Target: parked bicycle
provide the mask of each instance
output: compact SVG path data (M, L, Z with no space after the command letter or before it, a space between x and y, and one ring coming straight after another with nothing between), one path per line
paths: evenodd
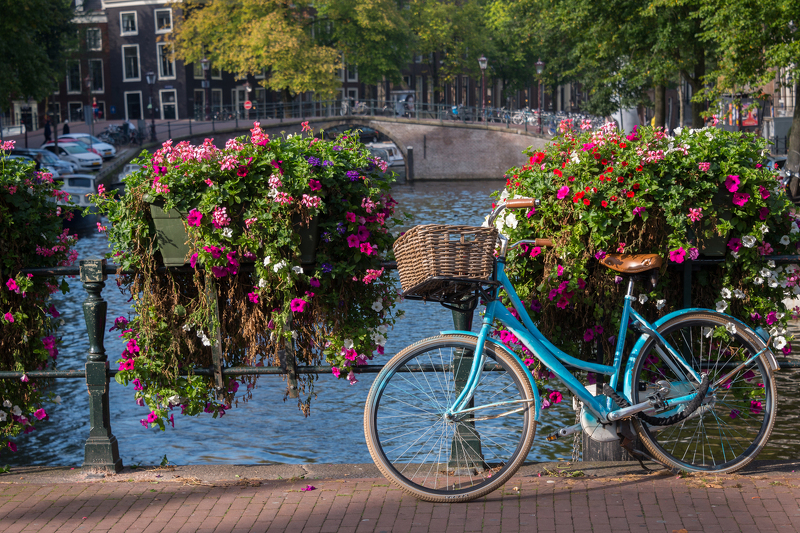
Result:
M548 238L512 242L493 227L494 220L506 209L534 207L539 202L523 198L508 200L494 209L485 228L430 225L410 229L394 246L405 298L439 302L450 309L473 310L481 299L487 304L479 334L453 330L412 344L393 357L375 379L366 403L364 425L368 448L378 468L393 484L421 499L434 502L462 502L478 498L500 487L516 472L528 456L541 415L541 400L534 378L519 356L489 336L498 320L582 403L581 424L560 428L548 441L583 431L595 441L617 441L637 458L658 461L670 469L694 472L727 473L741 469L756 457L771 435L776 413L776 390L773 372L779 369L767 335L726 314L706 309L682 309L650 323L633 308L635 282L654 283L663 259L658 255L608 254L601 264L627 277L627 287L613 365L582 361L560 350L537 329L504 271L508 251L523 244L550 246ZM565 365L611 378L596 397ZM632 349L624 355L629 329L639 335ZM648 451L639 453L630 445L637 437ZM500 294L504 293L520 318L505 307Z

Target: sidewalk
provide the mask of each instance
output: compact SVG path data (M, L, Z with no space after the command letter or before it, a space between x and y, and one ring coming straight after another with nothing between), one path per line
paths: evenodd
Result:
M78 469L20 468L0 477L0 532L108 531L113 532L331 532L515 532L519 531L572 532L584 531L615 532L796 532L800 527L800 462L759 462L742 475L677 477L665 471L644 474L639 466L628 463L550 463L525 466L504 488L469 504L429 504L402 493L382 477L375 477L373 465L308 465L173 467L127 471L111 477L88 476ZM294 472L304 477L279 479Z

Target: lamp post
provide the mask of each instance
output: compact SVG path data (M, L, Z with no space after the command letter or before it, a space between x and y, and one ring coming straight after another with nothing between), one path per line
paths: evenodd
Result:
M543 86L541 74L543 73L544 68L545 64L539 58L535 65L537 73L539 77L539 111L538 116L539 134L542 134L542 114L544 103Z
M482 103L483 121L486 122L486 113L485 109L486 105L486 92L485 73L488 63L487 59L483 54L478 60L481 71L482 77Z
M90 149L93 149L94 123L91 95L91 78L88 74L84 79L84 83L87 90L87 105L84 109L84 120L87 120L86 114L89 114L88 118L88 122L91 126Z
M154 71L148 71L146 74L146 80L149 86L150 92L151 125L150 130L150 142L156 142L155 126L154 119L155 108L154 107L153 89L155 82L156 77Z
M209 72L210 66L210 61L204 57L201 61L203 72L203 81L202 83L204 91L204 98L205 102L204 109L204 120L208 121L211 120L210 86Z
M246 94L246 101L250 101L250 94L252 90L252 88L248 80L243 83L243 87L245 88ZM246 113L245 119L249 120L249 109L245 109Z

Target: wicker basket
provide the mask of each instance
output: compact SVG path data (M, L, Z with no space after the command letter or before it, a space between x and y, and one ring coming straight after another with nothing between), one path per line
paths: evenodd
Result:
M403 291L408 296L425 298L441 291L442 286L447 284L447 280L441 278L457 278L461 281L472 280L477 282L490 279L494 264L494 251L499 233L495 228L443 225L422 225L411 228L394 243L394 250Z

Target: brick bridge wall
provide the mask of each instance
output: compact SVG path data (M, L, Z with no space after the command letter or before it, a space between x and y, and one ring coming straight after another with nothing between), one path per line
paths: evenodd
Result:
M413 147L414 180L444 180L501 178L511 166L520 166L528 161L522 151L530 147L537 149L545 147L548 140L523 131L503 126L487 126L450 122L434 123L436 122L376 117L346 117L333 119L309 118L310 125L316 130L345 125L355 127L368 126L382 133L395 143L407 160L407 147ZM264 131L271 135L300 132L300 121L294 120L278 124L263 125ZM214 137L216 145L221 146L229 138L240 136L250 131L241 129L234 131L219 131L213 135L209 133L191 140L200 143L204 137Z

